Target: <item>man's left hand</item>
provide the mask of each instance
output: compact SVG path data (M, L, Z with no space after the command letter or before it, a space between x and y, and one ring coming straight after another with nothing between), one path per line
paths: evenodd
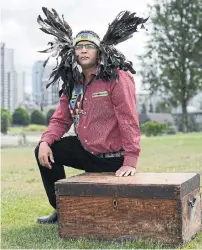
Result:
M115 175L119 177L125 176L123 177L127 176L131 175L131 176L135 174L136 173L136 169L134 167L128 166L122 166L121 168L116 171Z

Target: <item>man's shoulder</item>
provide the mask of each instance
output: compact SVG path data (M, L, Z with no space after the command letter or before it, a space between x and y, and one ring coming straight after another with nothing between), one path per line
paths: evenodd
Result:
M128 71L121 70L117 70L119 80L123 80L122 79L124 80L124 78L130 78L133 82L134 80L134 78L132 74Z

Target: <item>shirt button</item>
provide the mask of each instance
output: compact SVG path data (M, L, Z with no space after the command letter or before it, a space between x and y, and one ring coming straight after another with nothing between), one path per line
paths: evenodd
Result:
M86 128L86 126L83 127Z
M86 101L87 101L87 98L83 99Z
M87 143L87 140L84 141Z
M93 154L94 154L94 152L90 152Z

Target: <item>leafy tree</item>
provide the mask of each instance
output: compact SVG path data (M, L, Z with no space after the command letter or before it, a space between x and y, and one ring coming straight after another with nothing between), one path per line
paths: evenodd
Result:
M143 77L143 85L145 89L150 90L150 93L160 94L174 107L181 105L182 108L182 118L183 132L188 132L188 117L187 108L189 100L199 92L202 88L202 7L201 0L196 0L192 1L188 0L156 0L153 6L151 6L151 11L150 18L152 25L151 33L148 42L145 55L140 57L144 68L141 73Z
M31 114L31 124L45 125L46 124L46 120L45 117L41 111L37 110L33 110Z
M150 103L149 108L149 112L152 113L154 112L152 103Z
M160 103L159 101L156 105L156 111L155 109L156 113L171 113L171 108L172 107L168 106L168 104L162 101Z
M7 114L3 112L1 112L1 133L6 134L7 134L8 129L9 125L9 119Z
M47 112L46 116L46 120L47 126L49 124L50 120L50 119L54 113L55 111L55 109L51 109Z
M148 113L147 112L146 106L144 102L142 105L141 113L144 114Z
M30 121L30 118L28 113L25 109L21 108L17 108L14 112L12 116L13 124L16 125L22 125L26 126L29 125Z
M9 123L8 126L11 126L12 122L12 117L8 110L6 109L1 109L1 114L6 114L8 118Z

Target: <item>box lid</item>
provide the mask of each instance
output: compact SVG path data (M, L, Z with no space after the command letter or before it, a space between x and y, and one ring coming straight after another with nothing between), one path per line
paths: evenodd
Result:
M178 199L183 197L187 194L195 189L200 187L200 175L196 173L137 173L133 176L123 177L116 177L114 173L86 173L60 180L55 183L55 189L56 195L77 196L106 196L132 198L140 198L173 199Z

